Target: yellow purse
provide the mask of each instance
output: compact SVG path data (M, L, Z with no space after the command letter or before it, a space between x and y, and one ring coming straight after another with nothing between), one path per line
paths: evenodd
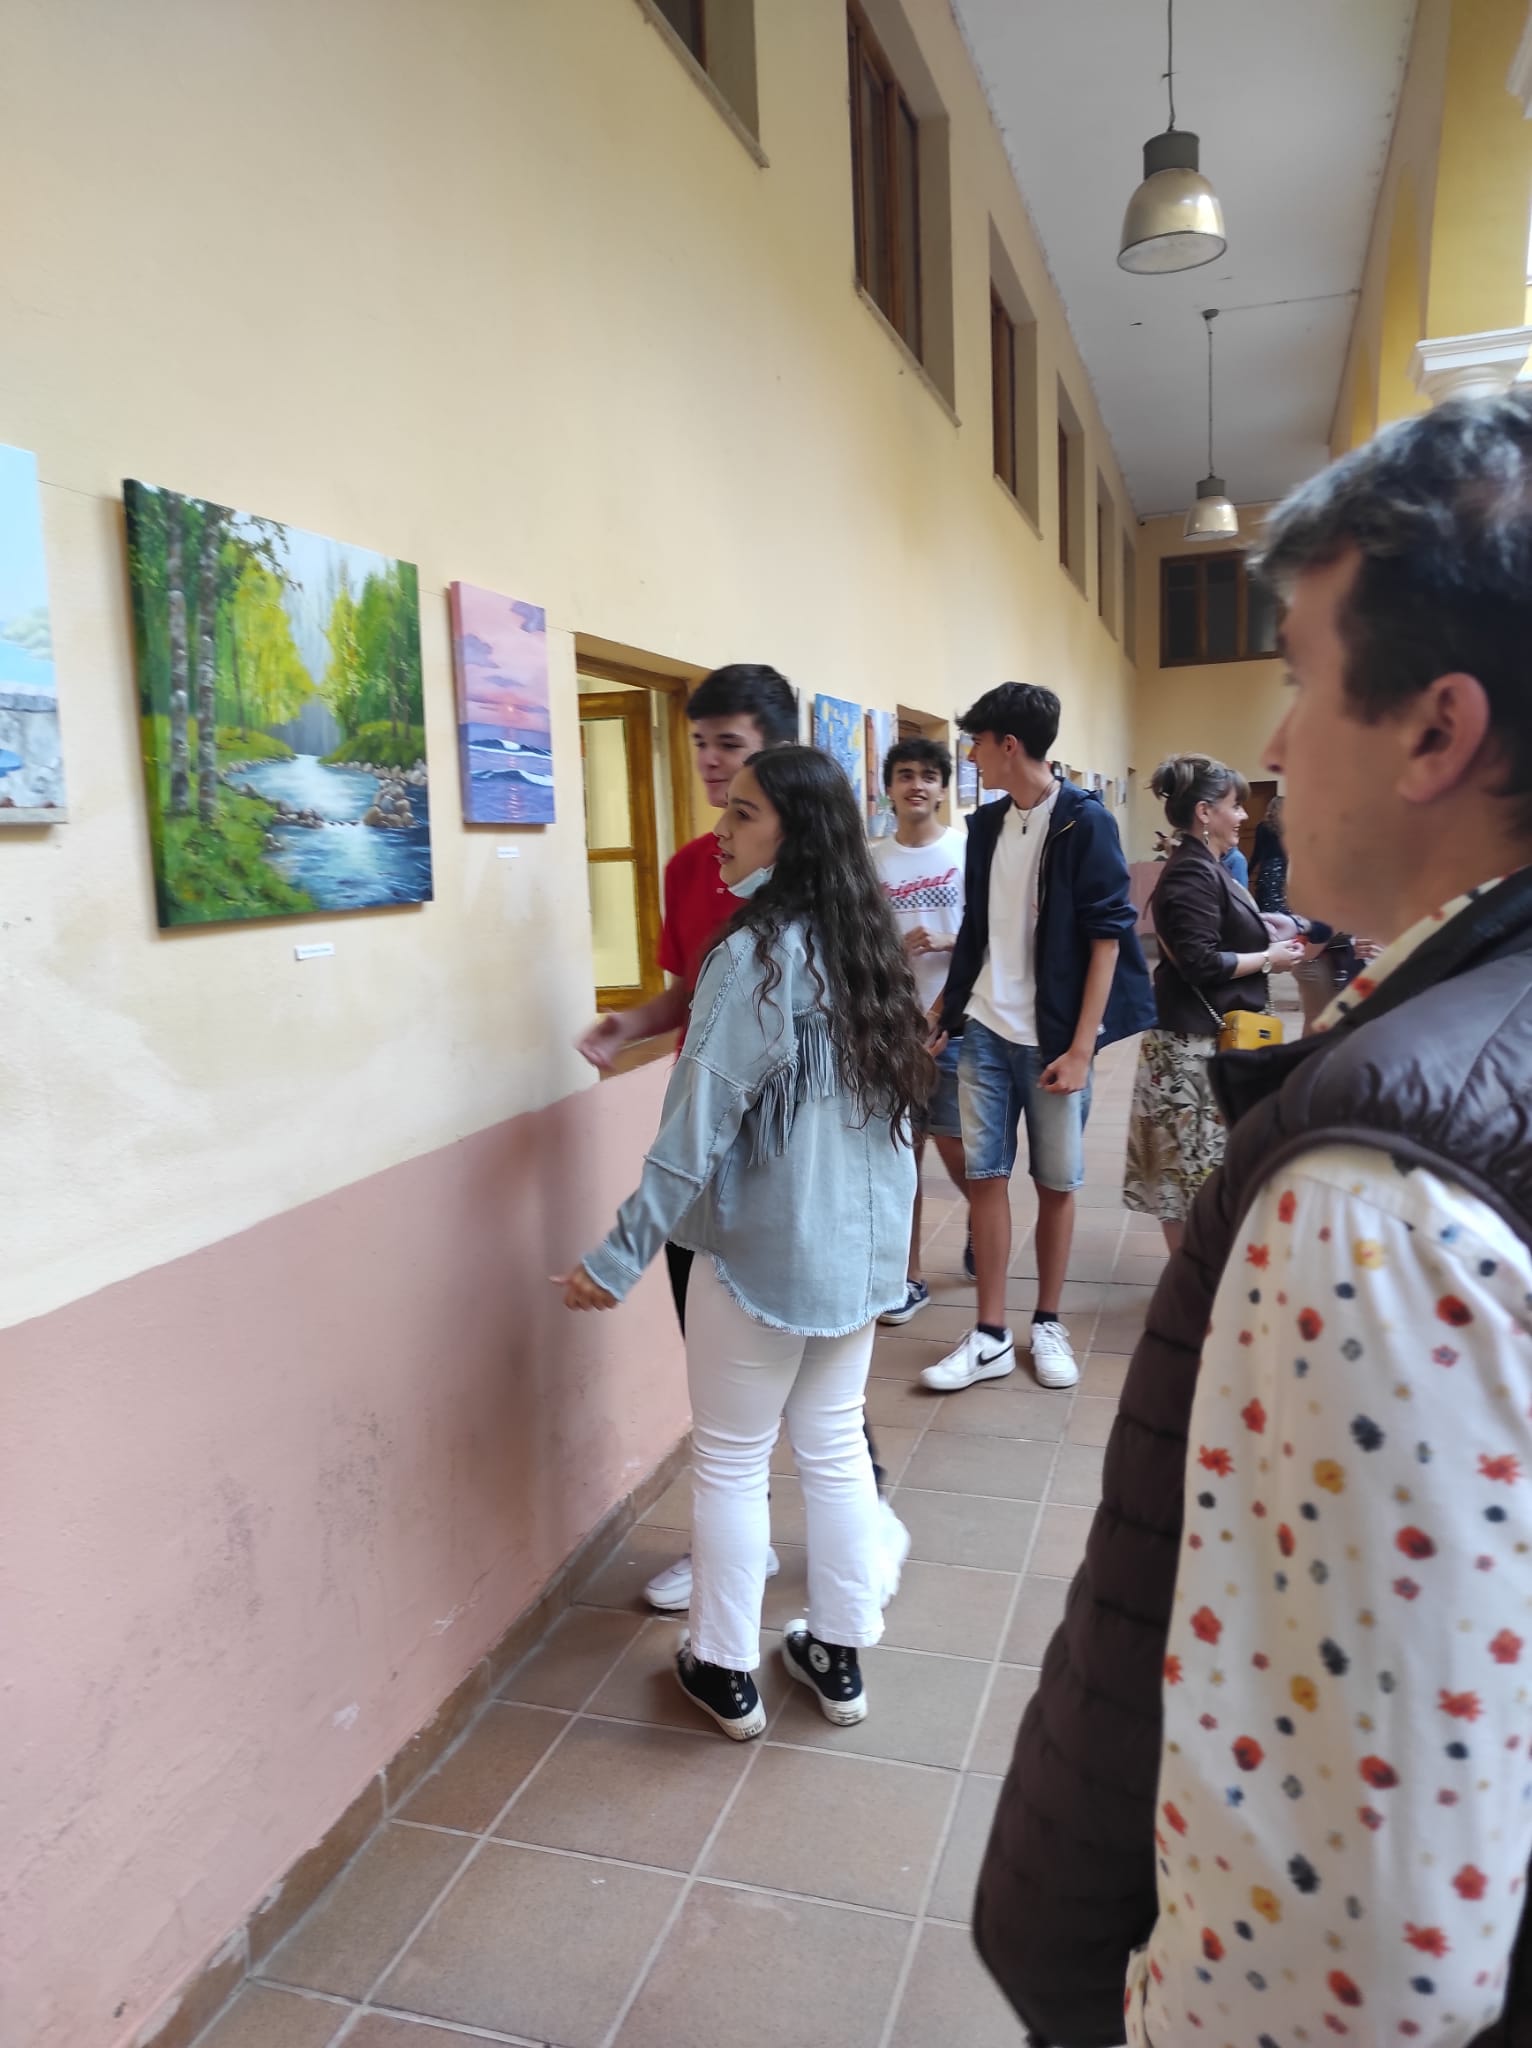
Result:
M1257 1049L1284 1042L1284 1028L1281 1020L1273 1014L1234 1009L1220 1015L1202 992L1186 979L1169 947L1157 934L1157 943L1187 987L1195 994L1217 1027L1217 1047L1222 1052Z
M1224 1014L1218 1040L1219 1051L1251 1050L1283 1042L1284 1030L1282 1020L1272 1014L1233 1010Z

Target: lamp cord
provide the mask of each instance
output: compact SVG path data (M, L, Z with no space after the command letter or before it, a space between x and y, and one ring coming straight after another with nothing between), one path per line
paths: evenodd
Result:
M1166 78L1168 90L1169 110L1169 131L1174 132L1176 127L1176 114L1174 96L1174 66L1173 13L1174 0L1167 0L1167 33L1168 53Z
M1212 326L1211 318L1205 316L1208 348L1208 472L1210 476L1214 473L1213 444L1213 359Z

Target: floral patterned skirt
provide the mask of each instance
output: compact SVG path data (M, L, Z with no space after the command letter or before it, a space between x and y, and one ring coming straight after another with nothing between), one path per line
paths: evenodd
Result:
M1198 1190L1223 1159L1226 1128L1210 1087L1209 1062L1217 1047L1214 1037L1194 1038L1152 1029L1141 1039L1128 1134L1124 1187L1124 1206L1163 1221L1185 1221Z

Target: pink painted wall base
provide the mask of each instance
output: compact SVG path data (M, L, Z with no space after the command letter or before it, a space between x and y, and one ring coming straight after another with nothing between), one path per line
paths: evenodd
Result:
M0 1335L0 1555L24 1564L7 1599L0 1859L0 1973L7 1985L2 2037L34 2048L101 2048L141 2023L338 1815L530 1603L588 1531L658 1463L688 1424L680 1345L661 1269L614 1315L569 1316L549 1282L603 1232L655 1125L667 1068L634 1073L405 1164Z

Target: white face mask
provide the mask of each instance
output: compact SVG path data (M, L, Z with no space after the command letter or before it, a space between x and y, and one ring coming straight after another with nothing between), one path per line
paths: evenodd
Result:
M756 869L735 883L728 885L731 893L736 897L745 900L752 898L770 879L774 871L774 865L767 865Z

